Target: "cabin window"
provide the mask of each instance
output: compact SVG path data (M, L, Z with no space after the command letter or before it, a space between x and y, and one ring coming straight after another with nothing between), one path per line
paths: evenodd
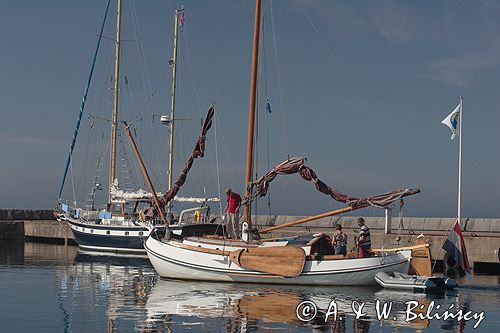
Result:
M108 234L109 236L110 232L109 229L108 231L107 229L106 234Z
M109 208L109 211L112 213L119 214L123 214L124 212L124 205L121 203L112 203Z
M85 228L82 228L82 231L85 232Z
M94 233L94 229L91 229L90 232L93 233Z
M125 231L125 235L129 235L129 231Z
M143 231L140 231L139 234L139 236L142 236L143 235Z

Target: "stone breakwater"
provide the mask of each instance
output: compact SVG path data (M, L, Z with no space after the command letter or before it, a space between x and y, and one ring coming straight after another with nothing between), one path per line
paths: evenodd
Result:
M373 247L394 247L396 244L395 240L397 236L401 237L400 246L409 245L414 242L416 235L424 234L429 242L433 259L442 260L445 254L441 247L455 218L411 217L405 217L400 229L398 218L393 217L388 228L385 217L365 217L366 224L370 227ZM55 220L52 210L0 209L0 240L13 240L52 241L58 243L69 244L73 243L71 231L66 223L62 223ZM473 266L484 263L500 265L500 219L488 218L463 218L462 227L470 262ZM323 232L328 234L333 232L333 226L337 223L342 224L344 232L348 235L348 249L354 248L354 238L357 234L356 216L333 216L290 227L277 230L271 233L272 237L290 236L307 233L318 233ZM275 215L267 216L259 215L253 217L254 225L261 229L294 221L305 216L295 216Z

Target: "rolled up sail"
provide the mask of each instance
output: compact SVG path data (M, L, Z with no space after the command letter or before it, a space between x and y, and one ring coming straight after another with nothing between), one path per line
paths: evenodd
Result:
M160 198L160 205L163 207L170 201L175 197L180 188L185 182L188 174L192 166L195 159L199 157L204 157L206 134L211 127L215 111L213 104L207 112L202 126L200 135L197 140L192 152L188 159L186 161L185 165L173 187Z
M280 174L284 175L297 173L305 180L314 183L317 190L331 197L335 200L339 202L345 203L352 207L370 206L384 208L403 197L419 193L420 189L400 189L386 193L369 197L361 198L351 196L336 190L329 186L319 179L314 171L309 167L304 164L306 158L302 157L293 157L281 163L257 180L251 183L254 191L251 191L252 196L244 199L243 204L256 197L261 197L266 195L269 187L269 183L273 181Z

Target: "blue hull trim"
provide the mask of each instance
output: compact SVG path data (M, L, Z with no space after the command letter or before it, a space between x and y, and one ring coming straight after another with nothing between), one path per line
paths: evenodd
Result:
M73 233L78 244L83 248L105 251L120 252L126 252L128 251L133 252L144 251L145 253L144 245L147 235L142 237L138 236L123 236L103 235L89 234L76 231L72 229Z

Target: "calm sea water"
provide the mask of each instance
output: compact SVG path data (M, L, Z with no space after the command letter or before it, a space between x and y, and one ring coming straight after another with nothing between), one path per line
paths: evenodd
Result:
M147 258L133 257L99 256L81 252L75 247L16 242L0 242L0 332L256 332L282 331L287 332L423 332L494 332L500 330L500 276L475 276L473 280L460 279L462 285L454 291L441 295L427 296L401 292L391 292L374 287L298 287L190 282L159 279ZM469 314L464 320L437 318L435 314L444 315L446 310L451 314ZM377 302L381 309L384 304L391 310L387 319L377 318ZM298 319L295 311L300 303L299 313L304 321ZM358 319L353 309L353 304L360 314ZM416 309L408 310L415 303Z

